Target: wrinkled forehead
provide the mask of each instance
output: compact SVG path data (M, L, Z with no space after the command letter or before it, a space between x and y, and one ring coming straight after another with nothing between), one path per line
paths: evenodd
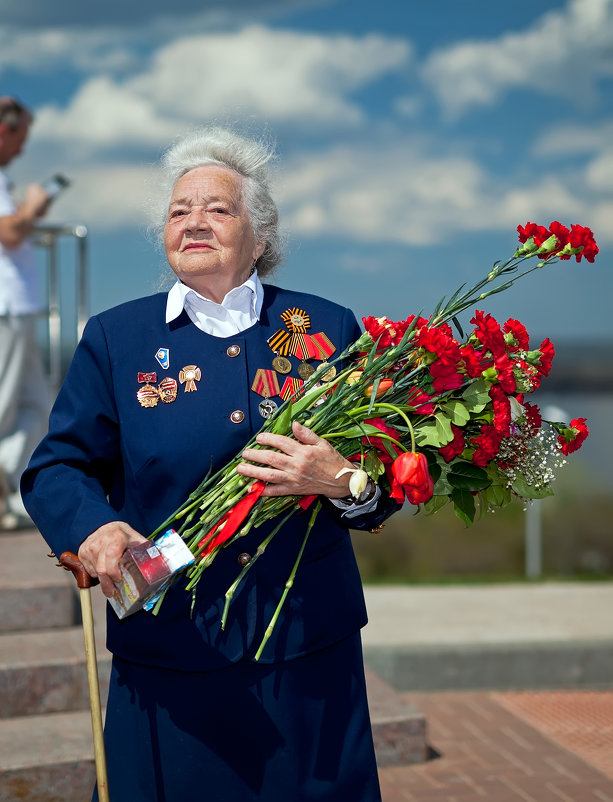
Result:
M218 164L208 164L191 169L182 175L174 185L170 200L171 204L183 200L227 200L240 205L243 199L243 177L232 169Z

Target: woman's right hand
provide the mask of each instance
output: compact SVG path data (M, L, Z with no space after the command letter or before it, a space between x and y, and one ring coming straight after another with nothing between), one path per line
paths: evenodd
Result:
M119 560L128 545L145 541L147 540L128 524L122 521L115 521L105 524L96 530L85 539L78 550L78 556L86 571L91 577L99 579L102 591L106 597L112 597L116 589L114 583L120 580Z

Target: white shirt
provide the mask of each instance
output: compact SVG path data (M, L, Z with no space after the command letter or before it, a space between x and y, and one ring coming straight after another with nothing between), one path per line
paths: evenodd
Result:
M217 337L228 337L246 330L259 321L264 295L264 290L256 270L243 284L229 291L220 304L205 297L178 281L173 286L168 294L166 309L166 323L176 319L185 310L194 324L203 331Z
M216 337L228 337L239 333L249 328L259 321L264 295L264 290L256 270L243 284L229 291L220 304L210 300L178 281L173 286L168 294L166 309L166 322L168 323L180 316L184 308L192 321L200 329ZM333 504L343 510L342 517L351 518L374 509L380 496L380 488L376 485L374 497L363 503L357 503L340 499L329 499Z
M33 314L39 311L39 276L32 246L25 242L16 248L12 249L5 248L0 242L0 315L12 314L16 315ZM0 169L0 217L12 215L16 210L11 194L8 180L6 174Z

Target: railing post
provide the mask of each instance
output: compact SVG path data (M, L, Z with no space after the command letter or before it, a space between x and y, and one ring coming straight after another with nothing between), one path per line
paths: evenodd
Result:
M49 378L52 390L58 391L62 376L62 336L63 330L61 308L61 273L58 255L58 242L61 237L69 236L76 241L75 289L76 293L76 326L73 335L75 347L81 337L88 315L87 303L88 285L88 271L87 228L83 225L68 226L64 225L41 225L34 228L31 238L32 245L47 249L48 295L47 308L49 348Z

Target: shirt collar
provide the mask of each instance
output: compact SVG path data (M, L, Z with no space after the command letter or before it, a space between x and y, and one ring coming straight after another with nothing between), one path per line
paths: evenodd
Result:
M255 319L259 321L264 295L264 288L255 270L243 284L230 290L223 299L221 306L231 310L237 310L245 306L244 296L246 291L250 297L250 308ZM187 304L190 295L199 306L206 308L206 304L217 304L193 290L181 282L177 280L169 292L167 298L165 323L173 321L181 315Z

